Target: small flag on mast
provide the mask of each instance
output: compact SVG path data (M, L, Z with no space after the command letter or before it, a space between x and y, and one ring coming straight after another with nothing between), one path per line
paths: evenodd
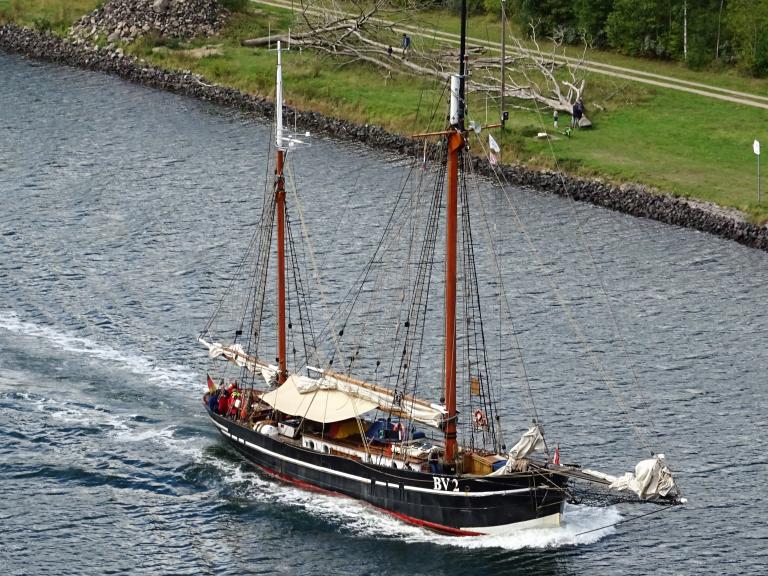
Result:
M209 392L213 394L215 392L216 392L217 388L212 378L207 373L207 384Z
M557 445L554 452L553 464L558 465L560 464L560 458L559 445Z
M491 134L489 134L489 146L492 151L496 153L500 153L500 148L498 144Z
M489 147L491 151L489 154L489 161L491 165L497 165L498 161L496 154L500 154L500 148L498 144L491 134L489 134Z

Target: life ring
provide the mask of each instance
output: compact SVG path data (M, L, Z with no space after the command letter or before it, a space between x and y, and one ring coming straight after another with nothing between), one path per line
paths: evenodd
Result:
M485 414L482 410L478 409L473 413L474 421L476 428L485 428L488 424L487 419Z

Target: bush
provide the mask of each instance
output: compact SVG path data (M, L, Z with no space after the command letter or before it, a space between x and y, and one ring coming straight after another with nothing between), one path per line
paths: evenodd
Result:
M53 26L52 22L48 18L42 17L33 19L33 27L37 30L41 32L47 32L52 30Z
M243 13L248 11L250 4L249 0L222 0L222 4L225 8L231 12L239 12Z

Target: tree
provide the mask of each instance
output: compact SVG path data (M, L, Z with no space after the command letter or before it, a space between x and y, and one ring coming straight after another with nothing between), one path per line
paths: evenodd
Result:
M730 0L727 4L727 28L733 39L736 56L741 67L754 76L768 76L768 0Z
M241 41L244 46L268 46L279 40L334 56L343 65L356 61L375 66L387 76L396 73L435 77L446 81L454 71L459 52L454 45L439 45L433 49L428 49L418 42L406 52L398 45L399 35L387 21L406 12L389 12L383 19L379 4L364 5L358 4L358 16L352 17L328 10L320 11L305 6L301 14L302 26L293 30L289 40L288 35L273 35ZM530 33L534 46L533 50L514 37L504 65L511 65L505 76L505 95L528 101L534 101L551 109L570 113L574 104L583 93L585 86L583 61L586 54L586 44L580 60L563 59L562 37L554 38L550 50L545 51L540 48L535 26L530 26ZM483 48L471 46L468 50L469 62L472 72L466 84L469 92L486 92L495 96L501 93L500 59L497 55L485 57Z
M559 0L513 0L514 12L519 25L524 30L530 30L531 25L535 26L538 32L545 36L554 35L557 30L575 31L575 19L571 1Z
M578 30L583 33L590 43L595 46L604 45L607 41L605 30L607 19L613 8L614 0L574 0L573 5L573 9L575 20L575 24Z
M683 4L684 0L615 0L613 10L607 19L606 31L610 45L621 52L633 55L645 55L661 57L677 57L682 53Z

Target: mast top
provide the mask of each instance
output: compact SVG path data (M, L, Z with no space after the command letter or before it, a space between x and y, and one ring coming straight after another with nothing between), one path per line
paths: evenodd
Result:
M278 39L277 44L277 61L276 84L275 112L276 134L276 147L280 150L285 150L283 134L283 108L282 85L282 73L281 50L281 43Z

